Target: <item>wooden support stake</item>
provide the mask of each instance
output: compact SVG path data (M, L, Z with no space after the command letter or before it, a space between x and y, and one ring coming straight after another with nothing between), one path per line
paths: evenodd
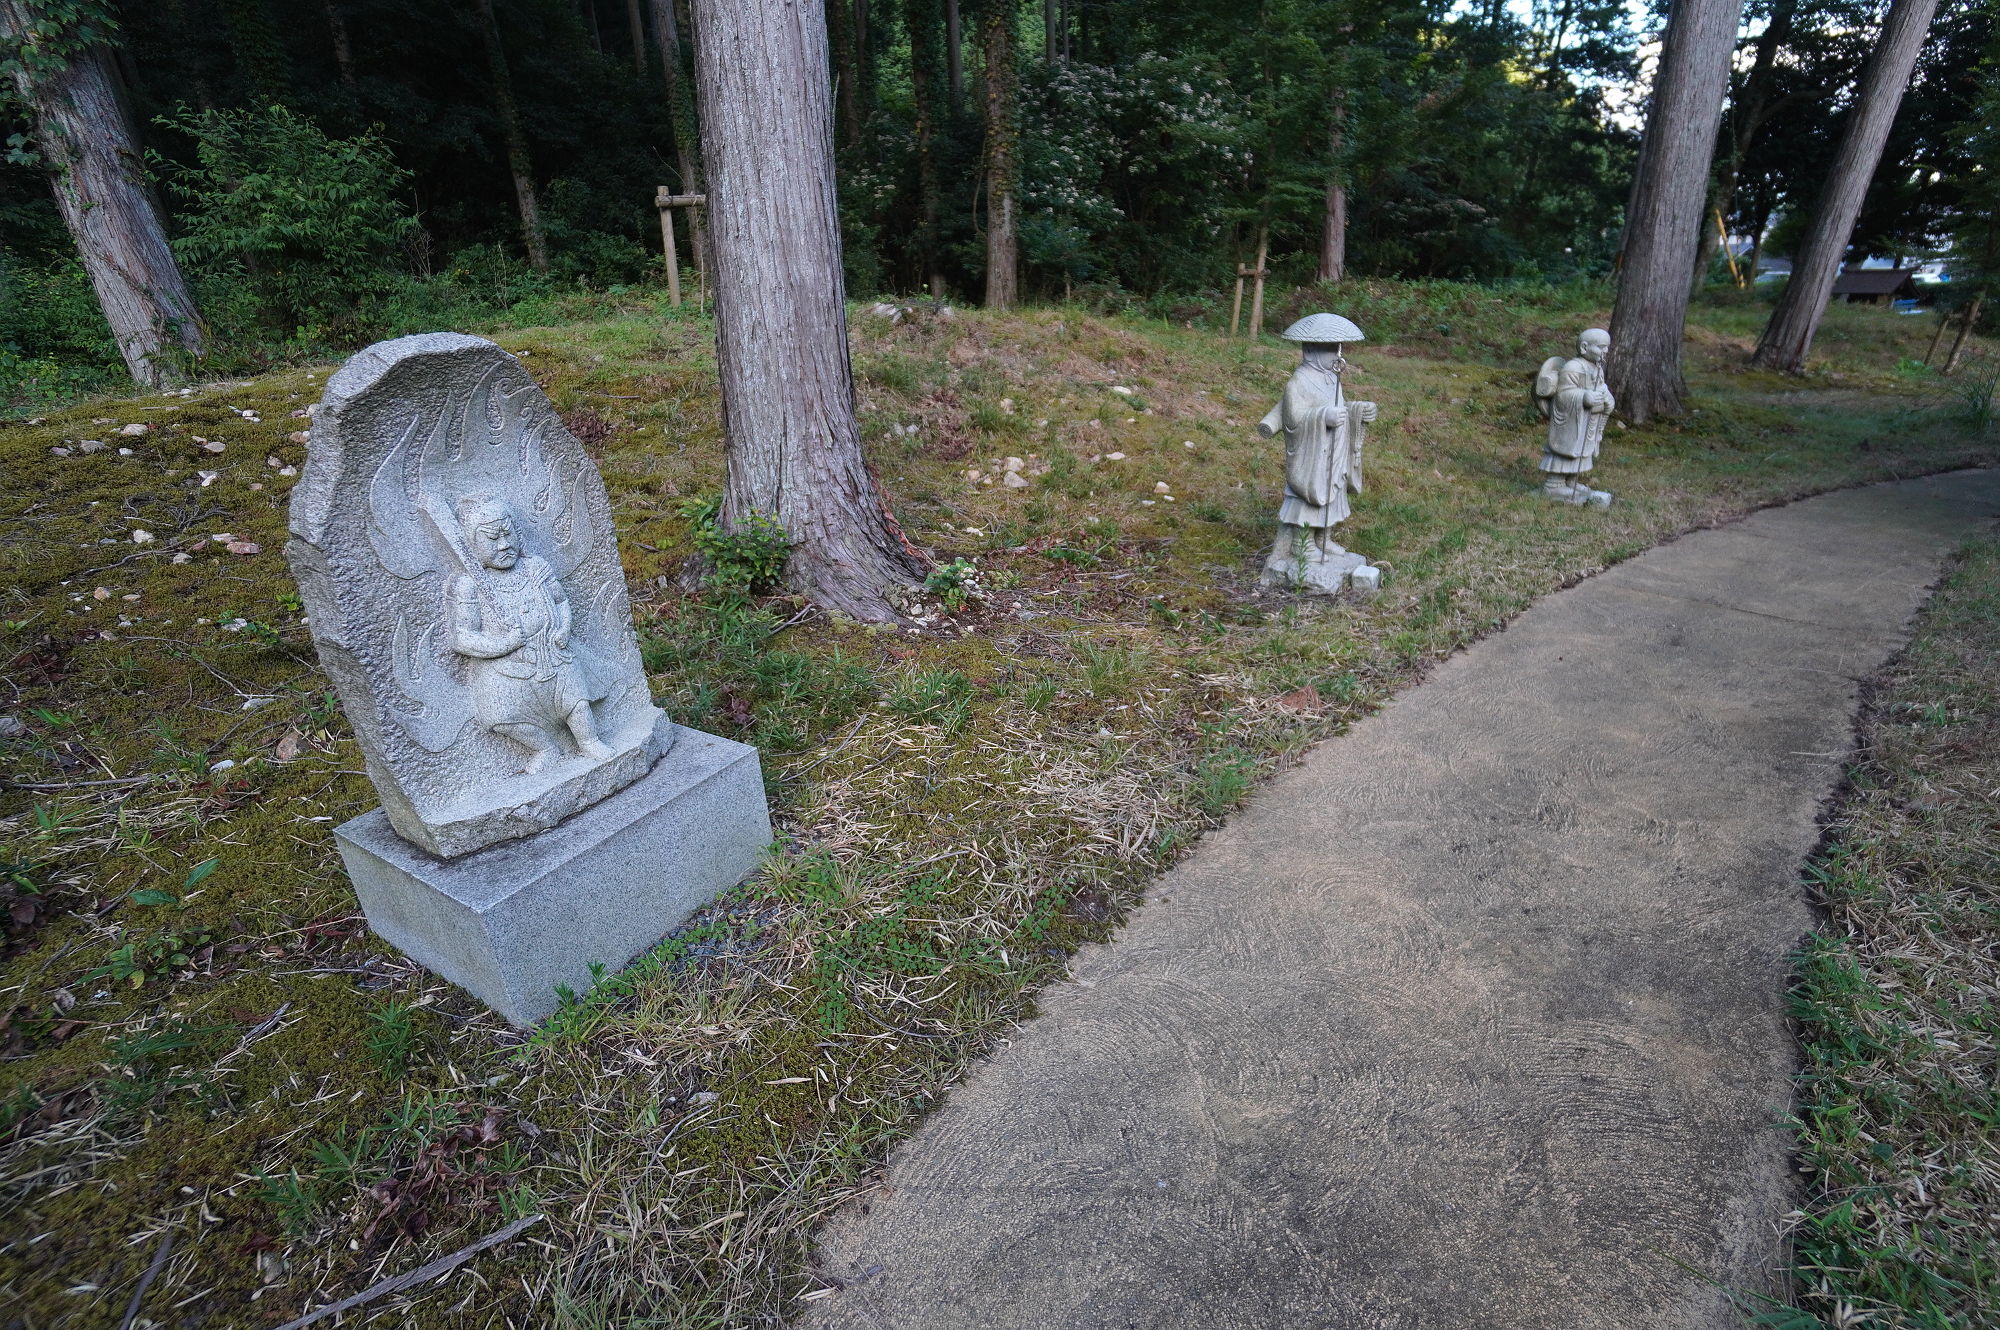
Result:
M1951 318L1948 311L1938 311L1939 322L1935 333L1924 358L1923 362L1926 367L1931 365L1942 342L1943 338L1951 323Z
M663 252L669 284L670 300L673 307L678 308L682 303L676 236L672 213L677 208L703 206L707 200L705 194L674 195L664 185L656 191L655 204L660 216ZM705 265L698 264L698 271L705 275Z
M1719 206L1714 209L1714 217L1717 227L1722 250L1732 277L1733 285L1739 289L1744 287L1746 283L1737 263L1735 256L1729 245L1729 239L1724 218Z
M1245 279L1249 271L1248 267L1239 261L1235 267L1236 277L1229 335L1232 339L1237 336L1241 318Z
M1251 275L1253 280L1253 296L1250 320L1246 333L1248 339L1254 341L1261 337L1263 312L1265 279L1267 275L1266 262L1268 250L1268 227L1260 227L1258 251L1254 271Z
M1948 374L1956 370L1967 338L1977 321L1983 302L1983 293L1975 297L1965 314L1953 343L1943 371Z

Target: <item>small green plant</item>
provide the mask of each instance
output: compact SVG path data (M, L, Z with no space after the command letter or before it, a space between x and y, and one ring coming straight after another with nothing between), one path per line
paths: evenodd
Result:
M937 596L947 610L956 613L981 597L983 590L978 567L967 559L959 558L937 567L926 578L925 589Z
M733 531L722 528L719 496L687 500L679 510L693 525L693 544L708 566L705 582L713 589L759 595L772 589L781 577L792 544L776 517L754 511L746 515Z
M301 1177L295 1169L275 1176L260 1171L255 1175L261 1199L274 1213L282 1230L293 1237L303 1237L313 1229L321 1207L319 1192L316 1182Z
M970 680L960 671L945 669L925 669L910 675L899 688L886 699L885 705L891 710L916 721L937 724L949 733L962 727L968 716L972 690Z
M410 1002L388 1001L368 1015L369 1028L365 1041L368 1052L389 1078L398 1079L404 1075L417 1041Z
M1250 790L1257 767L1255 757L1240 748L1230 747L1203 759L1196 768L1195 799L1202 812L1211 817L1219 817L1240 803Z

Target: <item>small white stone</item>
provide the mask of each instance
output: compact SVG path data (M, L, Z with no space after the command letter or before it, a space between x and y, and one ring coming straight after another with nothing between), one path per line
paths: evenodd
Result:
M142 436L149 433L151 429L151 425L141 422L135 422L124 425L118 432L126 436Z
M235 768L237 765L236 761L232 759L223 759L211 765L210 772L222 772Z
M1017 471L1008 471L1004 477L1004 486L1011 488L1026 488L1030 482Z
M151 531L143 529L135 529L131 534L131 538L134 543L142 545L152 543L155 539L155 535Z
M1118 385L1113 385L1109 390L1115 394L1128 397L1134 396L1134 390L1128 386Z
M1114 461L1120 461L1125 460L1126 456L1122 451L1113 451L1103 455L1105 460Z
M1165 494L1170 491L1170 485L1164 481L1160 481L1155 484L1154 489L1156 493Z

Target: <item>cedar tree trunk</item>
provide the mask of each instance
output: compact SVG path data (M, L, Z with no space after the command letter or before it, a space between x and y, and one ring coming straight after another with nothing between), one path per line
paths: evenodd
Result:
M940 240L941 194L935 147L938 122L938 29L937 0L904 0L903 14L910 45L910 67L920 202L919 225L915 245L919 269L934 299L944 299L945 291Z
M1794 269L1752 357L1753 364L1790 373L1801 373L1851 238L1855 224L1937 5L1935 0L1894 0L1866 69L1839 150Z
M648 61L641 0L627 0L627 13L630 44L635 71L643 77L646 73Z
M350 36L344 15L341 10L340 0L325 0L324 7L327 19L332 49L339 75L343 84L351 89L357 82Z
M109 46L100 42L72 51L52 50L46 38L29 36L43 15L33 0L0 0L0 37L15 54L13 80L20 101L31 112L35 144L49 173L54 197L127 368L136 383L148 389L183 379L183 361L205 353L207 333L167 241L161 215L151 191Z
M549 265L545 236L540 222L538 201L526 138L512 90L510 74L491 0L478 0L482 28L496 112L499 118L515 193L524 242L531 265L539 271L546 271Z
M1629 205L1622 266L1611 328L1613 342L1608 369L1622 415L1637 423L1682 412L1686 391L1682 368L1682 344L1693 264L1742 0L1673 0Z
M683 193L699 194L703 192L694 101L686 68L686 56L681 39L675 0L651 0L655 38L660 50L675 144L676 163ZM692 235L692 263L697 272L705 272L707 247L704 208L698 206L685 209Z
M732 529L756 512L776 518L792 542L786 580L821 606L870 621L895 621L886 592L913 582L918 566L862 456L855 416L835 187L826 15L823 0L691 0L704 162L708 171L721 397L727 447L723 524Z
M1014 14L1007 0L988 0L983 27L985 101L987 224L985 306L995 309L1014 308L1019 298L1018 222L1016 192L1018 173L1017 78L1015 66Z
M946 50L948 84L952 105L955 111L963 100L963 41L959 0L945 0L946 26L947 33Z
M1335 87L1331 101L1330 126L1330 162L1326 188L1322 242L1317 278L1323 282L1338 282L1344 279L1347 221L1346 197L1342 176L1342 156L1344 145L1345 88Z

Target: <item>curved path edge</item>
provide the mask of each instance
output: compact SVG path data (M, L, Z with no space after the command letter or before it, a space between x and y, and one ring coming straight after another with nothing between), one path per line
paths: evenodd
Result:
M1795 1202L1785 1118L1797 1053L1783 1005L1791 951L1814 923L1798 877L1851 741L1860 685L1898 649L1946 554L2000 516L2000 471L1970 471L1838 492L1681 537L1542 601L1262 789L1248 808L1160 880L1114 941L1086 951L1029 1021L891 1157L884 1186L839 1214L824 1231L821 1270L841 1291L812 1305L808 1324L845 1330L1457 1330L1700 1330L1741 1325L1726 1291L1775 1292L1784 1260L1778 1223Z

